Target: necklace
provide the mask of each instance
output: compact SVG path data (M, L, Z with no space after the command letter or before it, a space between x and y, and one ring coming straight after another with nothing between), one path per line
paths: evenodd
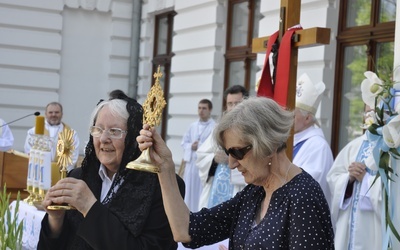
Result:
M288 175L290 170L292 166L293 165L295 164L291 163L288 168L286 172L285 177L284 179L280 177L281 176L275 173L271 173L274 175L281 181L281 187L287 183ZM268 189L270 186L270 182L272 181L269 181L266 186ZM272 178L271 176L268 178Z
M287 183L287 180L289 171L291 168L293 164L294 163L291 163L287 170L285 177L285 183L283 185Z
M257 208L255 220L254 222L256 226L263 218L263 215L265 215L263 211L263 206L264 202L262 202L258 208ZM285 179L282 179L279 175L275 174L281 181L282 182L281 187L287 183L287 180L289 172L293 164L294 163L291 163L288 168L285 175ZM267 196L267 192L265 190L265 197L264 199L266 208L268 209L268 208L270 201L271 198ZM269 188L269 184L268 182L267 188ZM266 214L266 211L265 212Z
M288 175L289 172L293 164L294 163L291 163L288 168L286 172L285 177L284 179L280 177L280 176L276 174L276 176L280 179L281 183L281 187L287 183Z

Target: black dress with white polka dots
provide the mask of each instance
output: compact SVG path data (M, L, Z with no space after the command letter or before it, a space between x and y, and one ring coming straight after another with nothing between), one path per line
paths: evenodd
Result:
M267 213L259 224L255 225L254 221L257 210L265 196L263 187L251 185L247 185L245 189L229 200L210 209L204 208L200 212L190 214L190 220L189 231L192 241L183 246L194 248L215 243L229 238L229 249L304 249L334 249L334 236L328 204L318 183L307 172L303 171L289 182L275 191L272 195Z

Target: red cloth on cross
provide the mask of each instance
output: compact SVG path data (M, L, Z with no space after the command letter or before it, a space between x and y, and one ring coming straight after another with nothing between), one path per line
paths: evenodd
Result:
M273 44L275 43L278 36L279 31L278 31L271 35L268 41L265 60L259 86L257 92L257 96L261 96L268 97L273 99L279 104L283 107L287 107L287 95L289 86L290 61L292 46L292 36L296 30L302 29L302 27L298 25L291 28L286 31L280 42L278 53L278 57L276 69L276 78L274 83L272 80L269 61L269 56L271 52Z

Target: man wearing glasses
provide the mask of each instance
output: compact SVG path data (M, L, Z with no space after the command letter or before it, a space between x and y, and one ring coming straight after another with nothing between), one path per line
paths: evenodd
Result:
M234 196L239 191L243 189L246 184L243 177L237 169L230 170L228 166L228 156L224 150L215 150L214 142L211 135L197 151L197 162L196 164L199 169L200 177L203 188L200 198L199 205L199 209L206 207L212 207ZM248 97L249 95L248 91L242 85L235 85L226 89L224 93L224 98L226 102L226 112L230 111L244 99Z

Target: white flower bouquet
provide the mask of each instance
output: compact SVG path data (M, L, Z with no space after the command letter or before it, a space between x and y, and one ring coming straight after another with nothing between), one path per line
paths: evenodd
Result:
M372 109L368 114L364 125L367 130L367 136L370 141L376 142L376 146L373 150L372 157L368 158L369 167L377 173L373 185L374 185L379 176L383 188L384 212L384 216L383 220L386 224L384 235L385 237L391 232L400 242L400 236L392 222L392 217L393 211L388 208L392 207L390 193L389 182L393 180L393 175L398 176L396 164L396 160L400 159L400 84L391 80L387 81L382 81L374 72L368 71L364 73L366 79L362 80L361 88L363 102Z

